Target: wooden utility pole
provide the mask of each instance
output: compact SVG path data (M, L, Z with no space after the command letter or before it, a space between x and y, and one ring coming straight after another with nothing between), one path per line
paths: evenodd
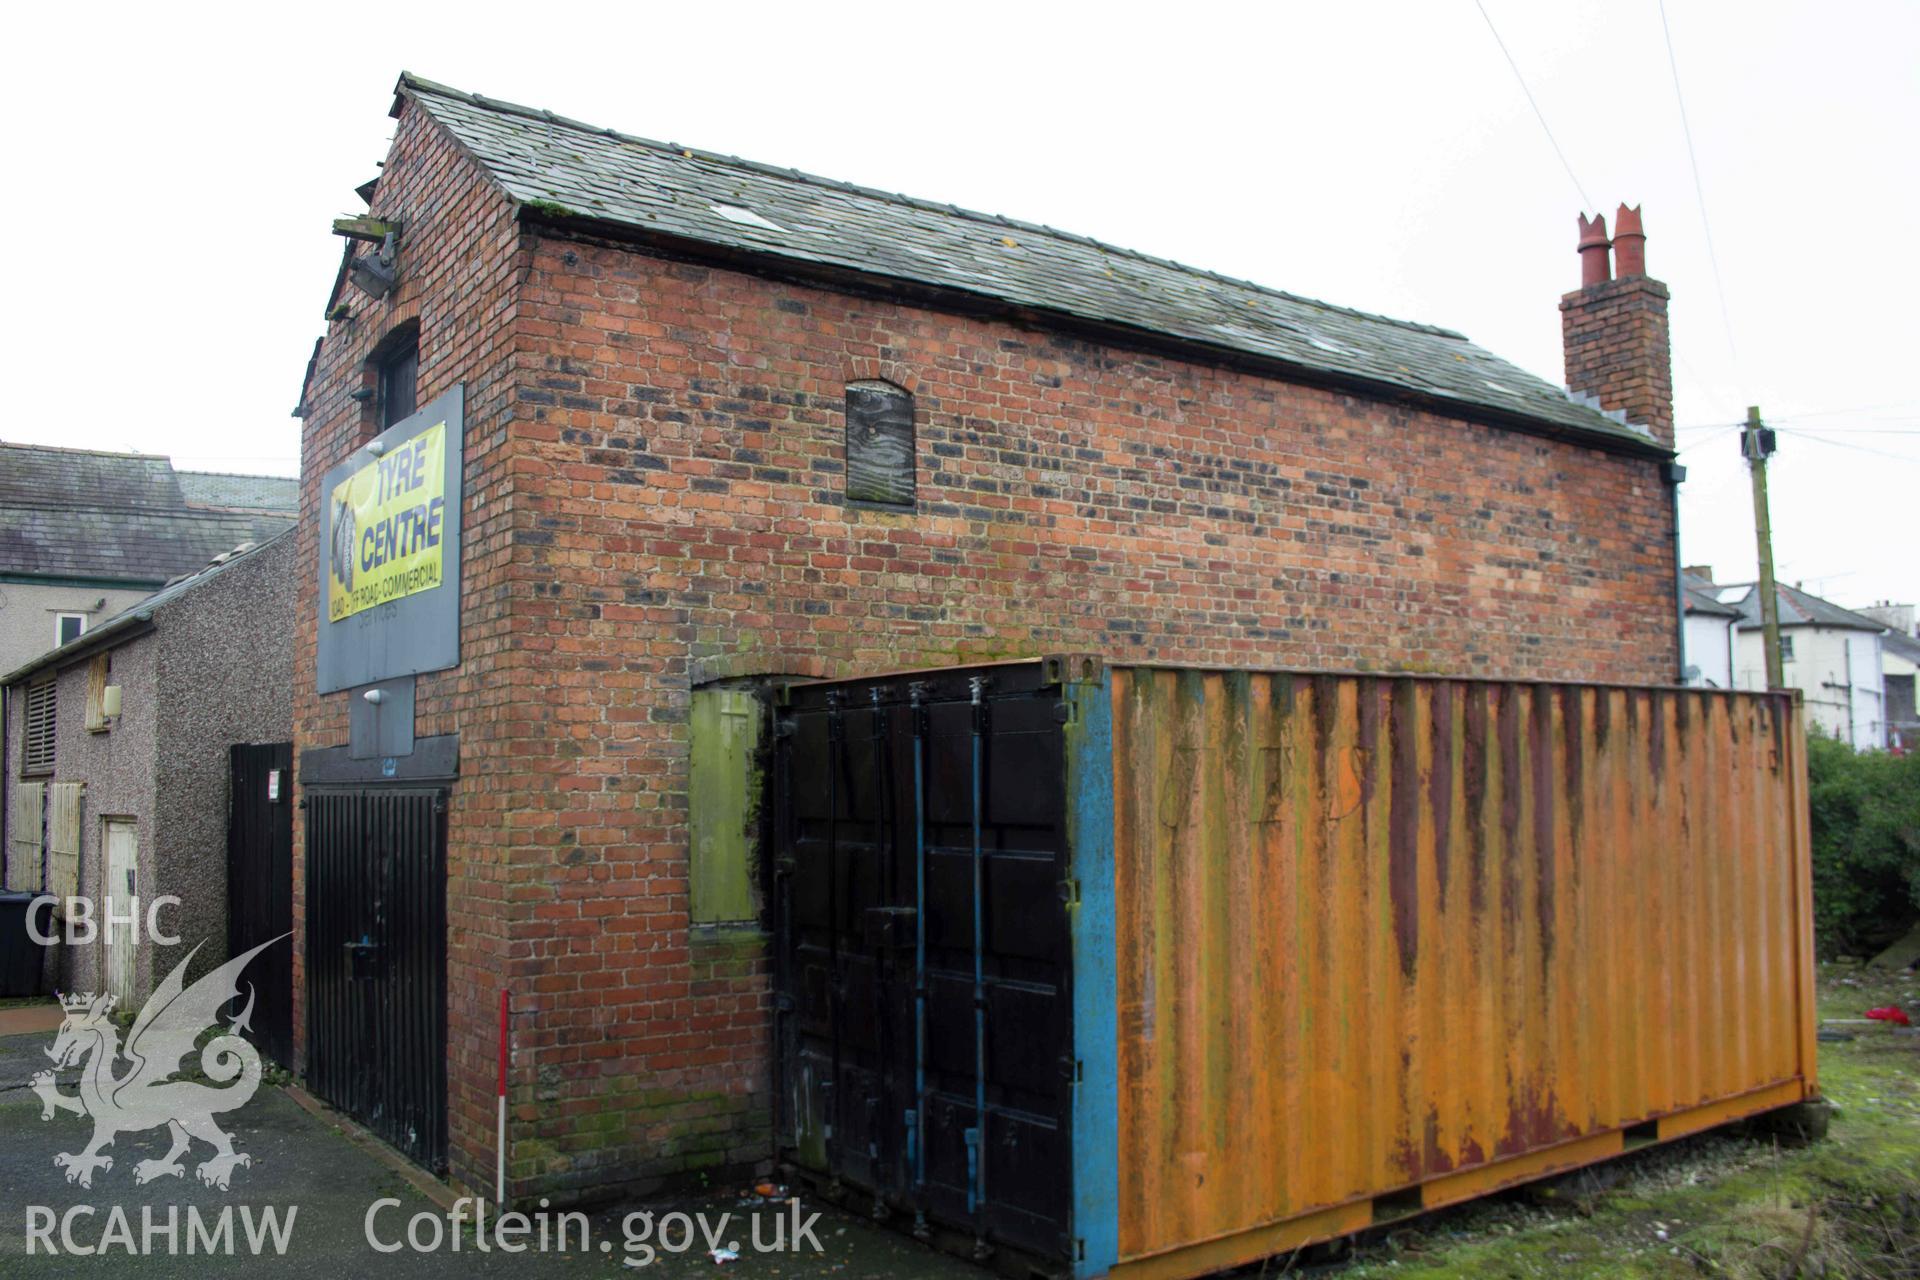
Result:
M1769 689L1784 688L1784 677L1780 643L1777 596L1771 538L1766 469L1768 457L1775 451L1776 439L1774 431L1763 426L1759 408L1753 405L1749 410L1742 442L1742 451L1750 467L1759 561L1759 585L1766 671Z

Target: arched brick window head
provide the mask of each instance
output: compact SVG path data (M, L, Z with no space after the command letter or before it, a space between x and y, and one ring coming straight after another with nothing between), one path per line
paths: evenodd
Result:
M849 501L907 509L914 507L916 462L912 394L892 383L873 379L848 383L846 391L846 495Z

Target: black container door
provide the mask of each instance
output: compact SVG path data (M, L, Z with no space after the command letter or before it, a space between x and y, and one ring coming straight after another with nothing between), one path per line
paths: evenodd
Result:
M264 1055L284 1065L292 1062L292 931L292 744L234 745L230 750L230 774L227 884L228 956L234 956L274 939L281 939L254 959L241 979L243 995L236 1000L236 1013L245 1006L247 986L255 990L249 1037Z
M1068 875L1064 822L1064 746L1057 689L1040 684L1036 667L985 670L978 703L967 671L795 689L779 717L774 787L776 978L780 999L778 1131L787 1159L872 1192L891 1207L947 1229L1050 1258L1064 1255L1070 1204L1070 949L1063 885Z
M307 790L306 906L310 1084L314 1091L419 1163L437 1172L446 1168L446 1060L445 793L439 789L385 788Z

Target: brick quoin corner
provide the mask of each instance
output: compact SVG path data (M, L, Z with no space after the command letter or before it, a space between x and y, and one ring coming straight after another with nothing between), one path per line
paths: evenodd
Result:
M420 404L461 382L467 389L461 667L420 677L417 733L460 735L460 775L448 798L448 1004L451 1176L474 1188L493 1184L496 993L514 992L510 1193L568 1203L763 1163L771 1156L769 976L762 948L699 937L688 925L687 810L690 690L713 678L766 674L825 676L1073 651L1160 662L1668 684L1678 663L1670 494L1653 451L1637 456L1213 364L645 252L514 204L435 119L403 95L396 137L370 212L404 221L399 288L378 303L342 289L355 314L329 323L305 392L296 748L346 743L348 694L314 693L320 476L375 433L371 407L352 398L382 337L418 320ZM849 507L843 498L846 384L883 378L913 393L918 503L911 513ZM1658 374L1619 365L1585 378L1606 407L1665 373L1663 296ZM301 929L304 824L296 824L295 929Z

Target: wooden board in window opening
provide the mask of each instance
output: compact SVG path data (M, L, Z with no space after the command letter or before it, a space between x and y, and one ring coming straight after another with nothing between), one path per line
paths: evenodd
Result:
M915 497L915 474L913 400L908 392L888 382L867 381L848 384L846 396L846 495L850 501L911 508Z

